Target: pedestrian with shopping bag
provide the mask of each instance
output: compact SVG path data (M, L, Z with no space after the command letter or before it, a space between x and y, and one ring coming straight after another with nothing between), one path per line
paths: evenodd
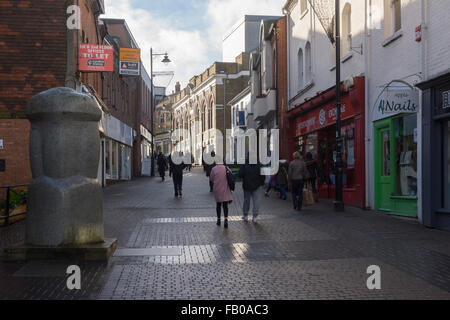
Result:
M239 177L243 179L244 201L243 208L243 215L242 219L245 221L248 221L248 216L250 205L251 199L253 203L253 214L252 221L255 222L259 212L260 191L260 187L264 185L265 176L261 175L261 166L258 164L249 164L249 158L247 157L245 165L241 167L238 173Z
M221 160L213 167L209 175L209 178L211 182L213 187L213 191L216 203L217 226L221 226L221 213L223 207L224 221L224 228L228 228L228 206L232 201L232 195L229 184L229 179L226 177L232 172L228 167L224 165L223 160Z
M289 179L292 183L292 193L293 203L294 209L299 211L302 209L303 199L303 194L304 182L308 175L305 162L301 158L300 152L296 152L293 154L294 160L289 164L288 175Z

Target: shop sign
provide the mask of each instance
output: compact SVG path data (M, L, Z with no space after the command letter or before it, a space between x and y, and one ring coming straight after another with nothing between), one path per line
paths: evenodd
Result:
M150 131L148 131L145 127L141 125L140 127L140 131L141 135L142 136L150 142L152 139Z
M402 113L418 113L419 97L418 91L413 88L407 83L399 81L393 81L382 91L375 104L373 110L372 120L376 121Z
M296 124L296 136L300 136L316 130L317 130L335 123L337 119L337 109L335 105L330 105L325 107L315 110L305 115L298 118ZM341 107L341 115L342 119L348 118L354 115L354 112L352 108L344 104Z
M105 130L105 135L110 138L127 145L131 147L133 146L133 129L124 123L114 117L110 115L106 115L102 118L103 126Z
M140 49L122 48L120 50L120 68L119 73L123 75L138 76L140 75Z
M112 72L114 68L113 66L114 64L113 46L109 45L102 45L80 44L79 51L79 71L96 72Z
M450 91L447 91L442 93L442 109L446 109L450 108L450 103L449 99L450 95Z

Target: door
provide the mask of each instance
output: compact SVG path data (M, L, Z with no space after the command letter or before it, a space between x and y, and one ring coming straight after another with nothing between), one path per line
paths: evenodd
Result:
M375 158L375 206L377 210L387 211L391 211L391 201L392 191L394 186L392 181L393 175L391 163L393 159L392 154L392 131L389 122L385 122L384 125L375 127L375 150L374 154Z

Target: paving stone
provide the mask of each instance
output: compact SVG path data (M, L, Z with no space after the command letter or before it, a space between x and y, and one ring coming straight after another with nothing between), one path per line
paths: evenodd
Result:
M164 183L156 178L141 178L107 187L104 191L105 236L119 238L118 251L108 264L68 262L0 263L0 299L102 299L106 300L131 299L210 299L214 300L259 299L265 300L274 299L294 300L305 299L450 299L450 233L425 228L414 220L402 219L375 212L348 207L344 213L334 213L331 201L322 201L299 212L293 210L290 201L262 197L259 217L257 223L241 221L243 196L240 182L233 194L233 201L229 209L230 219L229 230L216 226L214 197L209 191L208 181L201 169L194 169L192 173L186 174L184 180L184 197L180 199L173 198L172 181L168 178ZM0 248L23 241L24 222L0 230ZM66 265L79 263L82 273L82 290L72 291L67 289L65 271ZM368 277L367 267L376 264L381 268L381 290L368 290L366 283Z

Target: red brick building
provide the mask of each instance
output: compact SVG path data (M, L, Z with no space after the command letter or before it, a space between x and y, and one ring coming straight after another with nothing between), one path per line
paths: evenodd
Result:
M48 0L42 1L0 0L0 186L29 183L32 177L29 162L29 123L25 115L27 102L32 96L54 87L70 87L80 92L86 92L96 97L105 114L102 124L110 123L120 130L130 127L126 140L132 148L123 158L118 156L124 147L118 145L113 164L118 167L125 161L130 174L121 175L119 168L115 180L127 179L141 174L145 140L150 140L151 108L150 79L142 67L141 77L119 76L118 68L120 47L133 48L137 45L123 20L116 25L104 23L98 17L104 13L104 0ZM78 59L80 44L97 44L114 45L114 72L81 72ZM99 171L99 179L103 175L103 182L107 178L104 173L107 165L105 154L107 147L103 138L102 148L103 164ZM73 23L78 21L73 17L79 17L79 25Z
M0 0L0 140L3 140L3 149L0 149L0 159L5 160L5 170L0 173L0 185L5 185L27 183L31 181L31 172L29 164L29 123L25 116L26 105L29 99L38 93L53 87L69 86L76 88L76 79L82 79L91 83L98 87L100 75L80 75L76 70L76 43L83 41L83 35L94 43L99 43L101 38L100 29L95 26L99 14L104 13L104 7L103 0L82 1L80 7L82 30L68 30L67 21L71 14L67 14L68 6L78 4L77 0L70 1L52 0L40 1Z

